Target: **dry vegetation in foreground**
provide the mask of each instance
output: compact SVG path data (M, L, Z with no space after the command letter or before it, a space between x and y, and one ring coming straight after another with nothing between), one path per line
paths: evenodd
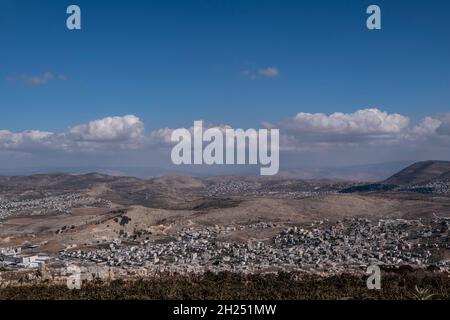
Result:
M197 300L203 299L222 300L304 300L377 299L401 300L408 299L450 299L450 274L426 272L412 272L410 273L393 273L385 274L382 280L382 290L368 290L366 286L366 280L365 276L344 275L322 278L315 276L302 276L300 280L299 275L285 273L266 275L242 275L227 273L184 276L180 275L163 275L149 279L145 279L130 281L117 280L106 283L99 281L84 284L81 290L69 290L65 285L55 285L47 284L4 287L0 289L0 299L39 300L83 300L87 299L100 300L184 300L188 299Z

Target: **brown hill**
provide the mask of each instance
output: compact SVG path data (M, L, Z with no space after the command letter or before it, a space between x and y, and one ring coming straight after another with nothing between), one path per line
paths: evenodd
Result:
M418 184L435 180L441 180L450 178L450 161L425 161L423 162L418 162L408 167L387 179L383 182L387 184L400 185L411 185Z

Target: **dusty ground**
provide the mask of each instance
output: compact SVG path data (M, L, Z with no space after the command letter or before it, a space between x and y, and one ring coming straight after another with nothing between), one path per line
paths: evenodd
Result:
M323 219L334 220L352 217L365 217L370 219L387 218L414 218L430 216L436 213L442 216L450 216L450 204L447 198L436 198L393 196L346 194L334 194L332 195L314 196L303 199L281 199L266 197L234 197L215 200L199 198L192 201L191 209L171 209L151 208L139 205L125 206L116 205L115 209L101 208L78 208L73 210L72 214L38 217L30 217L10 219L2 222L0 226L0 248L21 245L27 242L41 245L39 250L53 253L69 247L80 248L119 238L121 233L133 234L140 233L138 240L167 238L184 227L196 225L218 225L249 224L261 222L270 222L282 225L299 225ZM270 234L256 234L237 232L228 235L233 241L245 241L251 238L261 239L270 238L277 229L272 229ZM103 186L94 188L92 193L101 193L108 189ZM121 223L123 215L127 218L126 223ZM121 207L124 211L116 210Z

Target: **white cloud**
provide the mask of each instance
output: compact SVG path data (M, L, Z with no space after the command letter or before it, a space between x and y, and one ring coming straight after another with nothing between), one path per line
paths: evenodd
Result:
M397 113L388 113L374 108L358 110L352 113L345 113L337 112L329 115L322 113L299 113L290 119L274 123L264 123L263 127L280 129L280 146L282 150L301 152L355 150L361 147L370 147L373 151L387 148L396 149L399 153L403 150L417 150L435 148L443 149L448 147L450 140L450 115L441 115L438 119L434 117L426 117L414 126L408 117Z
M171 140L171 136L174 129L166 127L167 128L162 128L151 132L150 135L150 139L152 142L170 145L172 143Z
M378 109L364 109L358 110L353 113L345 113L337 112L329 115L322 113L299 113L291 119L286 120L273 124L268 123L262 124L266 127L280 129L280 143L283 150L304 150L349 147L359 144L371 144L375 143L380 144L391 144L401 139L402 135L406 132L410 122L408 117L398 114L389 114Z
M407 127L409 123L409 118L398 114L391 114L375 109L363 109L350 114L340 113L335 113L328 115L321 113L298 113L294 118L289 127L293 130L301 132L306 132L332 134L372 134L379 135L400 133L403 129Z
M36 131L38 130L27 131L16 133L6 130L0 130L0 147L4 149L19 150L29 148L34 148L38 146L45 147L51 139L54 134L50 132Z
M131 115L120 117L109 117L102 119L96 120L70 128L66 132L56 133L35 130L19 132L12 132L8 130L0 130L0 151L5 150L24 152L32 152L49 150L67 152L90 152L101 149L105 150L130 149L136 148L145 142L144 131L144 126L138 117Z
M133 115L128 115L121 117L108 117L101 119L92 121L86 124L79 125L72 128L68 131L71 138L78 141L90 141L95 142L136 140L143 137L144 129L144 125L139 118Z
M404 115L389 113L376 109L363 109L350 113L334 113L329 115L322 113L299 113L290 119L283 121L263 124L262 127L280 129L280 150L293 152L295 159L317 159L312 161L325 161L332 162L336 159L356 161L372 161L371 157L377 157L383 161L424 156L431 158L441 158L450 157L448 146L450 145L450 115L430 116L414 124ZM31 158L41 156L47 159L56 159L55 154L72 159L82 159L83 155L95 161L103 156L109 159L111 155L125 149L124 155L150 161L152 157L160 159L162 163L170 161L164 153L172 146L171 135L174 129L168 127L155 130L146 135L143 122L135 115L113 116L95 120L69 128L62 132L32 131L12 132L8 130L0 130L0 155L8 157L12 154L20 154ZM204 130L211 128L218 128L222 131L231 127L227 125L214 125L203 122ZM187 129L192 133L193 127ZM132 149L135 153L127 152Z
M419 124L412 128L411 133L410 131L410 136L421 137L427 136L431 135L436 134L437 129L441 126L442 122L440 120L430 117L425 117Z
M423 140L427 139L429 140L433 140L433 143L436 143L437 141L446 142L450 139L450 113L446 114L442 114L438 116L432 117L426 117L409 131L406 136L410 140Z

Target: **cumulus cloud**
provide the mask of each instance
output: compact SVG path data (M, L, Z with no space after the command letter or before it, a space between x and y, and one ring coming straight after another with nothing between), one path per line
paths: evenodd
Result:
M338 112L330 114L318 113L298 113L293 118L274 123L262 123L265 128L280 128L280 146L281 150L293 152L300 152L304 154L318 152L323 153L328 151L333 159L333 152L348 152L348 157L357 158L363 156L357 153L367 152L370 147L370 152L382 154L382 150L389 150L388 154L426 154L428 151L431 158L434 150L439 150L441 156L450 144L450 115L428 116L416 123L412 123L408 116L395 113L390 113L373 108L358 110L352 113L344 113ZM355 152L354 156L350 156L351 152ZM361 151L364 147L366 151Z
M70 129L68 133L72 139L80 141L91 141L95 142L110 141L118 141L135 140L143 137L144 129L144 125L139 118L133 115L128 115L121 117L107 117L102 119L91 121L88 123L76 126Z
M414 122L404 115L384 112L378 109L364 109L349 113L334 113L329 115L321 113L299 113L292 118L272 124L268 123L262 124L266 127L280 129L280 150L285 151L285 158L292 162L294 158L300 160L294 161L294 167L298 161L303 161L311 165L324 164L332 166L338 163L342 165L394 161L436 159L450 159L450 115L429 116L416 122Z
M432 135L436 134L442 123L440 120L430 117L426 117L418 124L412 128L410 133L409 134L410 137L423 137Z
M375 109L363 109L350 114L340 113L335 113L328 115L321 113L298 113L290 124L292 130L309 132L339 134L394 134L399 133L409 125L409 118L398 114L391 114Z
M167 145L171 144L171 136L174 129L166 127L166 128L157 129L157 130L151 132L150 135L150 140L153 142L163 144L167 144Z
M273 124L268 123L264 124L267 127L274 127L280 129L282 146L286 149L301 149L315 147L319 147L323 148L331 145L335 147L344 144L367 143L390 143L399 139L409 126L411 120L407 117L399 114L392 114L376 109L363 109L358 110L353 113L341 113L339 112L328 115L323 113L299 113L291 119L286 120Z
M0 130L0 151L4 150L26 152L32 152L49 150L67 152L88 152L103 149L107 149L116 150L117 148L124 149L135 148L145 142L144 130L144 126L138 117L131 115L120 117L108 117L96 120L70 128L63 132L57 133L34 130L19 132L12 132L8 130Z
M414 124L406 115L382 111L378 109L364 109L349 113L338 112L330 114L301 112L287 120L271 123L264 123L262 127L280 129L280 151L288 151L297 158L332 162L340 157L342 164L347 159L351 160L372 161L376 156L384 162L409 157L413 159L421 155L431 158L441 158L450 157L449 149L450 141L450 115L428 116ZM51 132L34 130L19 132L0 130L0 153L4 155L16 153L32 156L39 154L51 159L55 152L73 159L86 155L94 159L124 150L128 151L123 155L129 155L131 149L141 155L139 159L158 157L165 163L170 160L164 155L173 144L170 138L175 129L167 127L156 129L146 135L143 122L135 115L108 117L73 126L62 132ZM203 129L217 128L223 132L231 125L213 125L204 121ZM192 134L194 129L192 125L186 128Z
M15 133L8 130L0 130L0 147L3 149L16 150L20 150L39 147L44 147L48 146L54 135L53 133L34 130Z
M411 141L422 141L423 144L426 139L430 144L435 144L438 142L447 143L446 147L448 148L448 144L450 139L450 113L446 114L442 114L435 116L427 116L405 134L405 138Z

